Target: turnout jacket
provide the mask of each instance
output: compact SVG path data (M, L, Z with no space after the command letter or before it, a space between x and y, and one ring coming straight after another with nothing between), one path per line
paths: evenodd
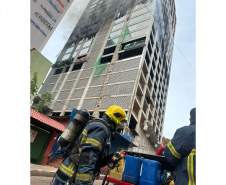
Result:
M84 129L78 140L79 148L79 166L76 175L76 180L78 180L80 185L92 185L95 177L94 174L100 170L99 162L97 162L97 160L99 161L101 157L100 153L101 154L105 152L107 141L109 140L110 134L110 129L104 124L96 119L95 121L88 124ZM66 157L60 166L57 172L56 179L61 182L65 183L66 182L71 178L74 172L76 167L74 162L72 161L70 157ZM103 120L108 124L107 120L105 116L103 116L102 120Z
M176 166L176 178L175 185L195 185L196 177L196 123L194 120L189 126L185 126L181 128L177 129L172 140L164 147L165 156L168 162L175 166Z

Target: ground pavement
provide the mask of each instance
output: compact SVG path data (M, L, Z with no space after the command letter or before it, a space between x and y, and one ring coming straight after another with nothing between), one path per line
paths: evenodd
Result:
M54 175L58 168L47 166L49 165L44 165L30 164L30 185L50 185L50 181L51 182ZM99 180L95 180L93 185L102 185L102 180L103 182L104 175L100 175L100 179ZM114 185L111 183L109 183L109 185Z

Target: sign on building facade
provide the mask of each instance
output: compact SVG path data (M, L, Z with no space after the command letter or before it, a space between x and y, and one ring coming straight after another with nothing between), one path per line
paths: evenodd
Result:
M31 36L30 45L30 49L34 48L40 52L41 52L47 42L55 29L63 17L73 1L74 0L31 0L30 15L30 32Z

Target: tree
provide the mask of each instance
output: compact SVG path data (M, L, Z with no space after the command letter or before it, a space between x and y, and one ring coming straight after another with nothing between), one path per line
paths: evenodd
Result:
M42 112L43 114L43 107L47 106L51 103L52 97L52 96L51 92L47 91L43 93L42 93L40 101L38 103L32 107L33 109L39 111L37 112Z
M34 72L34 74L33 78L30 82L30 97L33 96L34 96L38 89L37 83L38 79L37 76L37 72Z

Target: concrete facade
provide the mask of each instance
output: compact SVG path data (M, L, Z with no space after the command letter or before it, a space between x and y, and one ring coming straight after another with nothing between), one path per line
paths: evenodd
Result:
M61 20L74 0L47 0L43 1L37 0L31 0L30 3L30 24L31 22L30 29L31 36L30 39L30 49L36 48L40 53L48 41L50 37Z
M122 129L122 134L131 136L131 141L139 147L130 148L131 151L153 154L156 154L157 149L161 144L170 73L171 67L176 23L175 2L171 0L148 0L144 1L138 0L125 1L101 0L94 0L89 2L86 9L64 47L57 61L42 87L40 93L47 90L52 92L53 96L53 100L50 108L53 108L53 115L61 116L69 114L73 108L81 109L86 109L92 113L96 117L100 116L106 111L108 107L115 104L121 106L127 113L128 124ZM100 61L100 65L96 64Z

